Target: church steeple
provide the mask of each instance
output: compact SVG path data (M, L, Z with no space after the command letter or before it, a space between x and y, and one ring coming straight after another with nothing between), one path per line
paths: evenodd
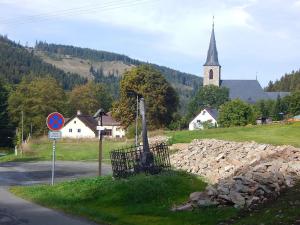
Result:
M206 61L204 65L204 70L203 85L213 85L220 86L221 80L221 67L218 60L218 54L216 44L214 29L214 22L213 20L210 42Z
M220 66L218 59L218 54L216 44L214 29L214 22L213 20L211 36L210 41L209 47L207 55L207 58L205 63L204 66Z

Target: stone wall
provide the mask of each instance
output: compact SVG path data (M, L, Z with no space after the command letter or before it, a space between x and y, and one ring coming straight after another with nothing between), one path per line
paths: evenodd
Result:
M205 139L203 140L195 140L185 149L179 151L171 156L171 163L175 168L180 169L203 176L210 184L204 192L197 192L191 194L189 202L182 206L176 207L175 210L186 209L191 209L194 207L212 205L233 205L236 207L246 207L250 208L279 196L283 189L293 186L295 182L300 176L300 149L290 146L276 146L264 144L258 144L254 142L237 142L223 141L211 139Z

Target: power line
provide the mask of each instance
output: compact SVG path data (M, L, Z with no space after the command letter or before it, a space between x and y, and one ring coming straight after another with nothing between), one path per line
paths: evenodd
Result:
M57 19L59 17L71 15L78 15L93 12L103 12L122 8L129 7L137 6L138 5L149 2L158 1L156 0L124 0L122 1L111 1L104 4L96 4L92 6L86 7L78 7L69 9L61 10L54 12L43 13L30 16L8 19L0 19L0 24L5 25L17 25L31 23L40 22L53 19Z

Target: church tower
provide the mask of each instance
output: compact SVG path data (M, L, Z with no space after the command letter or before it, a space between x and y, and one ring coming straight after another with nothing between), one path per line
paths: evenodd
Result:
M221 67L218 61L218 54L217 50L215 37L214 30L214 22L213 22L211 35L209 47L205 64L203 65L204 69L203 84L203 86L209 85L213 85L220 86L221 76Z

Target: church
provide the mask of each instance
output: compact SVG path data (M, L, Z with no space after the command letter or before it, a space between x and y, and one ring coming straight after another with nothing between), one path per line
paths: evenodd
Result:
M279 97L284 97L290 94L287 92L265 92L257 80L221 80L221 66L218 60L218 55L215 37L214 26L213 22L209 47L205 64L203 65L204 69L203 82L203 86L210 85L215 85L219 87L225 87L229 89L229 99L236 99L238 98L246 102L253 104L260 100L275 100Z

